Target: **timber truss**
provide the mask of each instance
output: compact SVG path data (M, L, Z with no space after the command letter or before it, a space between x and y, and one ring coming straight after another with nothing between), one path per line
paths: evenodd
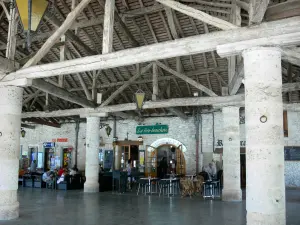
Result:
M12 0L0 0L0 85L15 85L24 87L23 118L29 121L46 120L55 124L59 117L68 118L93 115L106 116L110 113L121 118L134 118L138 115L135 110L136 106L133 102L134 93L140 88L146 94L143 116L175 115L185 119L198 107L233 105L243 105L244 100L243 89L243 61L240 55L243 49L258 46L279 46L282 50L283 100L287 103L299 102L300 78L300 50L297 46L300 42L300 1L292 0L172 0L51 0L38 31L32 34L30 47L25 47L26 40L18 14ZM97 104L97 93L102 93L102 104Z

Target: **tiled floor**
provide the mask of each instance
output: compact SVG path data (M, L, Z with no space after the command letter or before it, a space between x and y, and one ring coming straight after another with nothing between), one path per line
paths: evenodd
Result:
M81 191L55 191L44 189L39 189L21 188L19 192L20 210L20 218L13 221L0 221L0 224L15 225L92 225L100 224L103 225L139 225L143 224L152 225L237 225L246 224L245 219L246 215L245 208L245 201L238 203L225 203L218 200L203 200L199 197L195 197L191 199L187 198L182 199L178 197L172 198L153 196L137 196L134 194L113 195L109 193L86 194ZM300 225L300 190L289 190L287 193L287 225Z

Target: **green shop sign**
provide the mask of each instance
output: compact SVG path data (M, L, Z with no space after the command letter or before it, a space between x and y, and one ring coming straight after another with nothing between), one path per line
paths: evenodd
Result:
M137 126L136 129L136 134L166 134L168 133L168 125L154 125L152 126Z

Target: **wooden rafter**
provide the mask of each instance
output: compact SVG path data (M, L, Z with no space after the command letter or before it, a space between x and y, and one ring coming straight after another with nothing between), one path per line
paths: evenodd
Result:
M217 46L227 43L233 43L248 40L258 39L259 38L276 36L283 33L292 34L300 31L300 22L299 17L294 17L292 18L265 23L261 25L250 28L245 27L228 31L221 31L202 35L179 39L179 40L156 44L125 50L103 55L91 56L85 57L78 59L70 60L53 64L41 65L19 70L17 72L11 73L2 80L6 81L24 78L35 78L48 77L65 74L96 70L100 68L104 69L135 64L144 62L157 60L185 55L190 55L215 50Z
M217 96L213 91L198 83L192 79L183 74L180 73L168 67L162 63L158 61L156 61L156 64L163 69L177 77L183 80L192 85L200 90L204 92L210 96Z
M180 12L187 15L219 28L223 30L233 29L238 28L238 27L224 20L220 19L216 17L211 16L208 14L201 11L172 0L156 0L156 1L161 3L162 4Z
M254 23L258 24L262 22L263 19L270 1L271 0L250 0L249 5L249 23L250 25Z
M158 101L146 101L143 106L143 109L168 108L170 107L191 106L199 106L219 104L236 105L238 104L243 105L244 103L244 95L236 95L232 96L228 96L206 97L202 97L180 98L176 98ZM37 112L23 113L21 118L42 117L44 118L49 117L61 117L77 115L84 114L89 115L87 114L100 113L107 113L125 111L129 111L136 110L136 103L127 103L125 104L111 105L102 107L95 109L86 109L88 108L78 109L63 110L52 112Z

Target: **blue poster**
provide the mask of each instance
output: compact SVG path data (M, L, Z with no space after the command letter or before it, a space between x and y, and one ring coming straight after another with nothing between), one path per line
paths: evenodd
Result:
M46 148L51 148L55 147L55 142L46 142L42 144L44 145L43 146Z

